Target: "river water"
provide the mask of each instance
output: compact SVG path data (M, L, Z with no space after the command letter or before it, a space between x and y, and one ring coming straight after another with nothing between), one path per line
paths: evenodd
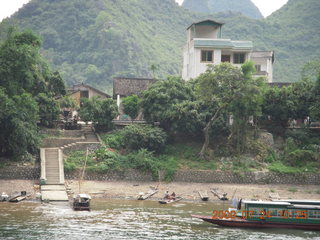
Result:
M6 203L0 203L0 240L73 240L128 239L132 240L137 239L195 239L199 240L218 239L314 239L320 239L320 232L305 231L297 230L275 229L260 230L228 228L220 227L190 217L191 214L195 214L210 215L213 209L227 209L227 205L209 203L185 203L179 202L169 205L161 205L157 202L153 201L109 200L94 200L92 203L92 212L74 212L67 203L53 203L43 204L36 202Z

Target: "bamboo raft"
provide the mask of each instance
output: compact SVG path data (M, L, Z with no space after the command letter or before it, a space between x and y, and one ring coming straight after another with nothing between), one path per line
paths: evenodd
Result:
M208 191L200 192L202 191L198 191L198 193L202 201L208 201L209 199L207 192Z
M222 192L218 189L217 188L213 188L212 190L211 188L211 192L217 197L218 197L219 200L226 201L229 199L226 197L227 193L223 192Z
M149 191L149 192L145 194L143 193L139 193L137 200L145 200L152 196L158 192L158 190L153 190L155 191Z

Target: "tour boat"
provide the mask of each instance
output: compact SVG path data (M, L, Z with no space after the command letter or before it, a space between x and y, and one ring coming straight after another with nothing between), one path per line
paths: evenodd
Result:
M212 216L208 216L192 215L192 217L198 218L210 223L222 226L231 227L260 228L287 228L309 230L320 230L320 201L300 200L289 200L285 201L243 201L244 206L241 210L241 203L239 204L238 209L234 210L230 209L227 211L220 210L214 211Z

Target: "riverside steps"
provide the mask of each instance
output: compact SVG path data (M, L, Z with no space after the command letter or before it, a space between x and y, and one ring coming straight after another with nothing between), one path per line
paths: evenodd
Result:
M43 201L68 201L68 196L66 191L63 160L64 154L67 155L73 151L85 151L88 149L95 149L101 146L101 140L98 134L95 133L93 127L90 125L82 125L82 130L69 130L61 132L62 137L46 139L48 141L44 141L43 148L40 149L41 165L41 177L40 181L41 185L41 197Z
M41 166L41 199L47 201L68 201L68 198L65 185L63 159L62 151L58 148L40 148Z

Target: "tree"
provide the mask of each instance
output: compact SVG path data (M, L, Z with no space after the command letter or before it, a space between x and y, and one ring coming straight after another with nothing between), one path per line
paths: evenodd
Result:
M80 116L83 121L93 121L94 124L97 131L104 131L109 130L113 127L112 121L117 115L118 114L116 102L113 100L108 98L104 99L102 99L98 97L94 97L90 99L82 99L82 101L79 113Z
M150 67L150 70L151 68L153 78L155 79L155 73L157 69L157 66L154 64L153 63Z
M75 99L69 96L66 96L62 97L60 100L59 98L59 103L60 109L65 108L71 108L75 109L77 106L77 104L75 100L73 100Z
M126 147L132 150L146 149L150 151L154 151L159 152L163 150L165 146L167 136L166 134L161 128L148 125L129 125L124 128L121 132L122 136L123 134L123 139L126 144Z
M0 117L0 123L2 127L0 130L0 155L14 156L24 155L30 153L35 153L39 142L39 135L37 125L38 122L44 126L52 125L53 120L57 118L58 110L54 97L65 93L65 86L58 72L52 73L47 63L42 57L40 53L41 39L30 31L17 32L10 28L5 39L1 42L0 49L0 81L1 97L3 101Z
M0 156L19 156L24 155L27 153L35 153L39 143L39 137L37 129L38 109L37 103L30 94L26 93L19 95L13 96L11 99L0 87L0 123L1 127L0 136Z
M48 90L53 93L54 93L54 96L61 96L66 95L66 88L65 83L60 74L58 71L56 71L52 73L48 80Z
M231 113L233 118L233 123L231 127L231 134L228 138L235 144L236 148L238 154L243 153L246 149L248 137L248 133L250 132L249 118L252 118L252 122L253 121L262 114L261 109L263 98L263 91L266 87L265 80L264 78L253 78L253 73L256 71L253 62L247 60L241 67L242 72L244 78L242 83L241 90L238 94L236 100L231 102L229 107L227 109L230 115Z
M319 121L320 119L320 71L318 74L318 77L313 89L312 90L313 101L311 103L311 107L310 105L309 110L312 122L313 121Z
M313 91L315 84L311 80L307 79L302 80L294 83L288 88L291 100L293 102L294 106L291 118L296 119L304 119L309 116L310 116L310 108L315 99L314 99L316 96Z
M6 93L10 96L18 95L24 92L29 92L34 96L41 92L45 92L46 86L45 82L46 76L42 73L46 73L46 66L44 66L39 54L41 43L40 39L31 32L27 31L21 33L17 32L13 32L8 35L8 37L0 47L0 85L6 89Z
M283 135L285 129L288 125L288 121L293 115L295 104L292 98L291 92L289 87L284 87L280 88L276 87L269 87L266 91L263 97L262 110L262 118L261 120L265 122L265 126L266 126L268 130L279 135Z
M202 159L206 158L206 154L210 141L210 131L220 117L224 110L230 110L232 112L240 102L247 103L249 100L249 94L258 89L254 86L258 84L251 78L252 70L252 63L248 63L243 66L242 70L228 63L223 63L214 66L212 65L208 66L207 71L198 77L198 82L197 93L200 99L213 104L216 106L214 111L212 112L211 117L203 130L205 140L199 155Z
M133 121L138 115L140 107L139 106L140 100L138 96L136 95L131 95L133 96L128 96L123 99L122 102L124 113L130 116L130 117Z
M186 84L184 80L179 77L170 77L166 80L158 81L150 86L147 90L143 92L141 103L141 106L143 110L145 119L150 122L155 122L159 121L161 126L167 131L177 131L175 124L178 119L171 117L175 111L175 105L181 103L186 100L194 100L194 95L191 87Z
M40 124L43 126L48 127L52 127L55 120L57 120L59 115L59 109L58 102L54 100L53 96L49 94L41 93L39 93L37 97L34 99L37 101L39 109L39 114Z

